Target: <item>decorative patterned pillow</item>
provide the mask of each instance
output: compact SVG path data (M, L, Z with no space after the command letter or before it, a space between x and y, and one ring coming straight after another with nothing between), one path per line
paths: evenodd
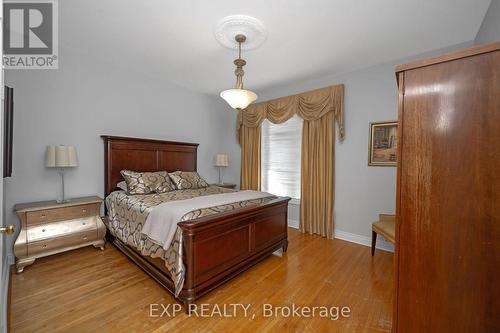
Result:
M171 191L175 189L166 171L152 172L136 172L128 170L122 170L121 173L125 180L127 187L128 194L134 195L135 194L139 194L162 193Z
M210 185L196 172L192 172L176 171L168 174L175 185L177 189L181 190L182 189L195 189L208 187Z
M120 181L117 185L117 187L126 192L128 192L128 190L127 185L125 181Z

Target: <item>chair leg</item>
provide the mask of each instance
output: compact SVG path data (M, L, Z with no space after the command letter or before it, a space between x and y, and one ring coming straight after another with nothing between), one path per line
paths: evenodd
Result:
M377 233L376 232L372 230L372 234L371 251L371 255L374 256L376 243L377 235Z

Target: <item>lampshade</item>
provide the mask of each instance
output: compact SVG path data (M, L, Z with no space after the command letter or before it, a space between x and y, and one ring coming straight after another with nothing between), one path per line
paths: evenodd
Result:
M250 104L257 99L258 95L251 91L243 89L238 89L229 89L221 92L220 95L232 108L237 109L244 109Z
M46 164L45 162L46 167L64 168L65 167L74 167L78 166L78 162L76 150L74 146L54 145L48 145L46 151Z
M227 167L228 165L228 155L226 154L216 154L215 159L215 166L220 167Z

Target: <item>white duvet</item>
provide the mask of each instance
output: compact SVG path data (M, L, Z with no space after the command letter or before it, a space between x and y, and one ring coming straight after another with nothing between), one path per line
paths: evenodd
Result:
M158 244L163 246L166 251L168 249L174 237L177 228L177 224L184 215L194 210L224 205L247 200L252 200L272 196L271 194L265 192L253 191L248 190L235 192L210 195L175 201L170 201L160 204L152 209L145 222L142 229L142 233Z

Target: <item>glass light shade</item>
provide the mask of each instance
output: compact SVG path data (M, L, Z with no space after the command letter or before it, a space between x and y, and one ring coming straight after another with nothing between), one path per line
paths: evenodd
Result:
M220 93L221 98L223 98L232 108L237 109L244 109L259 97L253 92L248 90L240 89L228 89Z

